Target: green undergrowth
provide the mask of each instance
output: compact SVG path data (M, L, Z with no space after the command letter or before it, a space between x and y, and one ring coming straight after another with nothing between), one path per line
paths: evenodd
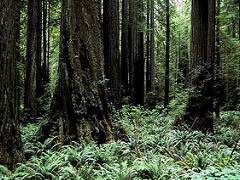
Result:
M165 113L161 107L151 110L146 110L142 107L124 106L122 110L116 112L112 115L113 119L115 136L115 141L110 144L105 144L98 146L93 142L88 144L84 142L73 142L69 145L62 145L57 142L57 137L48 138L44 143L37 142L36 133L39 127L38 125L30 124L21 128L25 154L27 159L24 164L20 164L16 170L10 172L5 166L0 166L0 179L41 179L84 180L116 180L165 179L197 179L201 180L206 179L240 179L240 142L236 145L239 134L238 126L240 119L240 112L222 112L220 121L215 123L215 132L205 134L199 131L191 131L185 127L185 128L174 127L175 119L173 115ZM137 123L139 146L141 153L141 158L137 155L134 135L133 118Z

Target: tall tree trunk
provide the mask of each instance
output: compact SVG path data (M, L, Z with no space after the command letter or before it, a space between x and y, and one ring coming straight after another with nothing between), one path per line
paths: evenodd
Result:
M24 160L22 145L19 127L19 119L17 93L17 83L16 54L16 1L12 0L1 0L0 3L0 52L0 60L1 64L0 69L0 130L0 164L4 165L11 169L15 168L17 163Z
M42 69L42 79L43 85L46 85L49 79L48 75L48 71L47 67L48 69L47 58L47 0L42 0L42 4L43 20L43 31L42 29L43 33L43 61L41 71Z
M118 0L104 0L103 3L103 37L104 47L105 69L105 74L107 79L109 79L110 95L110 99L113 103L114 105L118 106L120 102L120 96L121 90L120 85L121 85L120 81L119 64L119 39L118 18Z
M232 24L232 37L235 38L236 38L236 27L235 18L233 17L231 18Z
M213 71L213 64L215 56L215 0L192 0L192 23L191 46L191 64L193 76L192 80L194 87L194 93L191 94L189 98L187 107L186 108L184 118L192 128L204 131L213 131L213 119L212 115L213 109L213 78L214 80Z
M238 21L239 21L238 25L239 29L238 27L239 32L238 30L239 39L240 41L240 1L238 1Z
M21 10L23 5L21 4L24 3L20 0L16 2L16 34L16 59L17 63L21 63L22 61L22 59L20 51L20 40L21 24L20 20L21 16ZM17 110L17 114L19 114L20 105L21 99L21 94L22 88L20 88L21 86L21 81L20 76L21 72L17 69L16 81L17 95L16 93Z
M134 77L133 79L134 66L135 50L134 52L135 32L135 4L134 0L129 0L129 37L128 35L129 41L128 39L129 47L129 89L131 100L132 102L133 100L133 93L134 95L133 85Z
M219 80L220 66L220 58L221 60L220 53L220 20L221 19L217 18L216 25L216 70L215 91L216 91L215 95L216 93L215 100L216 98L215 103L216 104L215 107L216 119L219 120L220 118L220 110L219 99L218 94L219 96L219 90L220 90L217 84L218 84ZM221 1L219 0L217 0L217 14L219 17L220 13L220 5Z
M206 62L207 48L206 50L207 44L208 22L208 0L192 0L192 12L191 23L192 21L191 30L191 71L194 72L194 69L205 62Z
M48 0L48 49L47 66L46 64L47 68L47 75L48 79L46 80L50 81L50 68L49 70L50 66L49 67L50 63L50 40L51 24L51 0Z
M122 46L121 50L122 56L121 55L122 60L121 65L121 77L123 89L123 95L128 95L128 89L129 85L128 83L129 63L129 59L128 36L128 27L129 23L128 14L129 13L128 6L128 0L123 0L122 5L122 42L121 46Z
M109 116L107 99L105 91L104 76L104 60L101 24L99 20L99 4L94 0L62 0L62 14L60 48L59 71L59 78L55 93L53 98L48 121L41 126L41 134L43 134L43 139L49 136L51 132L50 130L56 128L61 142L68 143L74 140L84 139L88 141L94 140L100 143L112 140L111 124L111 120Z
M215 53L215 26L216 8L216 0L208 0L208 28L207 45L207 64L209 64L210 65L209 72L212 77L212 87L213 89L214 81L214 71ZM211 102L211 108L209 109L212 113L213 111L213 103L215 98L213 97L214 95L213 90L212 88L212 92L213 93L209 92L211 99L210 104ZM213 124L213 123L214 122L210 123Z
M147 33L146 37L147 35L146 46L146 94L147 94L151 91L150 88L150 0L147 0Z
M146 93L150 92L154 90L153 83L154 85L154 52L155 48L154 45L154 0L148 0L148 19L149 27L148 25L147 44L147 50L146 73ZM150 24L149 22L150 20Z
M155 25L154 18L154 0L151 0L151 29L150 46L150 87L150 91L153 91L154 89L154 85L155 69L155 28L154 23Z
M238 2L238 38L240 42L240 0ZM239 62L238 63L239 69L238 82L239 84L240 82L240 56L239 58Z
M166 109L169 103L169 65L170 51L169 53L170 45L170 23L169 6L169 0L166 0L166 53L165 70L165 93L164 106Z
M41 26L41 22L42 18L41 13L41 0L29 0L28 3L28 19L27 40L27 49L26 70L25 83L24 104L24 112L30 115L30 119L32 119L36 120L38 108L37 102L37 98L40 97L42 91L41 74L41 30L42 32Z
M134 67L134 102L137 106L137 104L144 105L144 64L144 41L143 24L144 20L143 11L143 0L140 0L138 6L139 11L138 18L138 23L139 21L137 36L138 40L137 49L137 54L135 58Z

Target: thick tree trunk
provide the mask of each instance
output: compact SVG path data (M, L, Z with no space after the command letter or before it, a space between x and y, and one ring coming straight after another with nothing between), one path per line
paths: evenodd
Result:
M129 63L129 59L128 36L128 21L129 23L128 15L129 11L128 10L128 0L123 0L122 5L122 42L121 47L122 45L121 52L121 59L122 57L121 66L121 77L123 89L123 95L128 95L129 84L128 83Z
M204 62L206 62L207 48L206 50L207 44L208 22L208 0L192 0L192 12L191 23L192 21L191 30L192 28L191 35L191 71L194 71L199 65L203 65Z
M13 0L1 0L0 3L0 64L1 62L0 71L0 130L0 164L4 165L11 169L15 168L17 163L24 160L23 152L19 127L19 122L17 90L17 80L16 57L16 21L15 17L16 13L16 2Z
M169 53L170 47L170 22L169 5L169 0L166 0L166 53L165 70L165 93L164 106L166 109L169 103L169 65L170 51Z
M191 49L191 64L193 76L192 81L195 89L193 94L190 95L186 109L185 113L184 118L192 128L204 131L213 131L213 119L212 115L213 109L213 84L214 86L213 64L215 56L215 0L192 0L192 26Z
M95 0L62 0L62 15L60 48L59 71L59 78L55 93L52 102L51 110L48 122L42 125L41 130L45 138L51 134L51 130L57 130L61 142L68 143L73 140L77 141L80 139L84 139L88 141L94 140L100 143L112 140L111 124L111 120L109 116L107 100L105 91L104 76L104 66L103 45L100 20L99 21L98 12L99 8Z
M27 49L26 70L25 83L24 104L24 112L30 115L30 119L36 120L38 111L37 98L40 97L42 91L41 74L41 30L42 32L41 25L41 1L39 0L29 0L28 3L28 20L27 41ZM29 119L26 120L29 121Z
M103 3L103 36L104 48L105 70L105 74L107 79L109 79L110 95L110 99L113 103L114 105L118 106L120 102L121 85L120 81L119 64L120 66L119 59L119 38L118 17L118 1L116 0L104 0Z

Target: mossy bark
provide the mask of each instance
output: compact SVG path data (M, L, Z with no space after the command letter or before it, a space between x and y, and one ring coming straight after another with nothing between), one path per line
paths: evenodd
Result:
M99 15L98 17L99 4L92 0L62 0L62 13L60 49L59 70L59 79L53 99L48 121L41 128L45 138L51 134L51 130L56 132L57 130L61 142L67 143L73 140L77 141L80 139L84 139L88 141L94 140L100 143L112 140L111 124L107 104L107 99L105 91L104 76L104 67L103 46L100 22Z
M212 114L213 110L213 97L214 73L215 43L215 0L192 0L192 9L191 50L191 59L192 77L191 81L194 88L194 93L191 94L188 103L185 113L183 117L192 128L204 131L213 131L213 118Z
M1 62L0 71L0 164L4 165L11 169L15 168L17 163L24 160L23 152L19 127L19 119L17 87L17 80L16 57L16 18L16 2L13 0L1 0L0 3L0 64Z

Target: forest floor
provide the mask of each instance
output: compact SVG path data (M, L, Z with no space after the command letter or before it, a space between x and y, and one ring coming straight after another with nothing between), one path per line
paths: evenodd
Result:
M176 126L176 119L174 113L167 113L159 109L148 110L138 107L124 106L122 110L116 112L112 115L113 119L115 136L117 137L114 142L98 146L94 143L81 142L81 143L74 142L70 145L63 146L57 142L57 137L48 138L43 144L37 141L36 133L39 127L39 124L29 124L21 128L25 154L27 155L27 162L20 165L15 171L11 172L5 166L0 166L0 179L50 179L75 180L79 179L88 180L109 180L152 179L197 179L201 180L206 179L240 179L240 143L236 142L239 137L239 129L237 128L240 120L240 111L234 111L222 112L220 120L215 123L215 133L203 133L199 131L194 131L185 126ZM137 153L134 132L133 119L136 119L139 143L140 157Z

